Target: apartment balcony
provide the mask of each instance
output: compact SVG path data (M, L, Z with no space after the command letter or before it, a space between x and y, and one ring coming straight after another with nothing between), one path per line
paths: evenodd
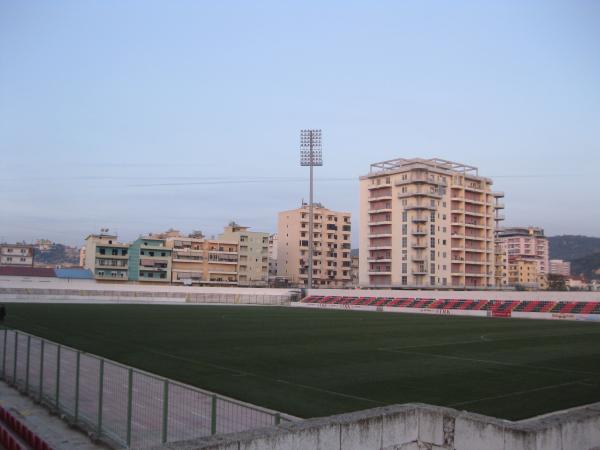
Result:
M477 211L465 210L464 213L466 215L478 217L485 217L487 214L484 212Z
M367 212L370 214L385 213L389 213L393 210L390 208L382 208L378 209L372 209Z
M429 272L424 268L416 268L418 269L414 269L411 271L412 275L420 276L427 275Z
M406 180L398 180L395 182L395 186L399 186L416 183L426 183L428 184L445 186L448 184L444 181L436 180L426 176L412 176Z
M473 273L466 271L465 274L465 278L475 277L482 278L480 277L485 277L488 275L484 273Z
M368 263L369 262L382 262L380 263L391 262L392 260L392 259L387 257L371 257L367 258Z
M411 246L414 249L423 249L427 248L427 244L425 243L412 243Z
M474 222L465 221L465 227L470 228L474 228L483 229L487 226L485 224Z
M425 256L412 256L411 259L414 262L421 263L425 263L427 260Z
M497 202L492 205L493 206L497 209L503 209L505 208L505 204L502 202Z
M390 225L392 224L392 220L386 220L382 221L373 221L368 223L369 226L388 225Z
M217 270L214 269L209 269L208 272L210 274L232 275L237 275L238 272L236 271Z
M106 254L108 253L102 254L97 252L95 256L96 256L96 258L119 259L128 260L129 256L130 255L118 255ZM16 254L8 254L7 256L23 257L22 255ZM31 258L31 256L28 257Z
M465 264L470 265L484 265L487 263L486 261L470 259L465 259Z
M425 223L429 220L428 219L426 216L417 216L419 217L414 217L411 219L413 223L417 224L418 223Z
M370 270L368 273L368 275L373 276L384 275L388 276L392 275L391 270L385 271L376 271Z
M468 247L464 247L464 249L466 252L470 252L485 253L486 251L486 249L484 248Z
M398 198L420 197L424 197L441 198L442 196L438 193L427 191L415 191L411 192L402 192L398 194Z
M429 205L424 205L426 204L420 205L416 205L412 204L414 205L408 205L403 208L406 210L428 210L432 211L436 210L436 208Z
M478 235L473 235L465 234L465 240L483 241L487 239L485 238L487 237Z
M501 214L497 214L494 218L494 220L501 221L505 220L505 215Z
M495 191L497 192L492 192L493 197L498 198L503 198L505 195L503 191Z
M451 236L452 239L464 239L465 235L461 233L452 233Z
M391 190L391 183L383 183L385 184L373 185L368 186L368 190L372 191L375 190L385 188L390 188Z
M391 250L392 248L391 242L390 244L384 244L373 246L369 246L368 249L369 251L374 250Z
M484 188L481 186L471 186L467 184L467 185L464 186L464 190L473 192L482 193L484 192Z
M391 238L392 236L392 234L390 233L381 233L379 234L368 234L369 238L384 238L388 237Z
M372 194L368 199L370 202L377 201L392 200L392 195L391 190L390 192L382 193L378 195L372 193Z

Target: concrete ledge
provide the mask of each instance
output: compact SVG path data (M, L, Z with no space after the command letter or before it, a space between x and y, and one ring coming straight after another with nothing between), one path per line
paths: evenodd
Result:
M356 450L553 450L597 450L600 446L600 402L520 421L514 422L457 410L423 404L395 405L321 418L311 419L239 433L216 436L181 442L155 448L155 450Z

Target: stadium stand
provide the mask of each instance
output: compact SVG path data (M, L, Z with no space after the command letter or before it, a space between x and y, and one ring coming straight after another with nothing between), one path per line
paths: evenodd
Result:
M7 410L0 405L0 445L7 450L53 450L50 446Z
M516 300L488 300L466 299L434 299L378 297L354 297L332 296L319 296L311 295L302 299L300 303L312 303L324 305L339 305L389 307L427 309L474 311L488 311L492 317L510 317L513 312L525 312L567 314L600 314L600 302L590 301L562 301Z

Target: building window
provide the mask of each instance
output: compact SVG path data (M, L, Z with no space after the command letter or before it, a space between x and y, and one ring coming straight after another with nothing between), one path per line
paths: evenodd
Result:
M430 246L433 248L435 248L435 238L430 238Z
M402 276L402 285L407 285L407 276Z
M403 224L402 227L402 234L406 235L407 233L407 224Z
M435 226L436 225L432 224L430 226L430 234L433 235L435 234Z
M407 263L402 263L402 273L407 273Z
M407 237L403 237L402 240L402 247L407 247Z
M402 214L402 220L403 222L407 222L408 214L408 212L407 211L403 211Z

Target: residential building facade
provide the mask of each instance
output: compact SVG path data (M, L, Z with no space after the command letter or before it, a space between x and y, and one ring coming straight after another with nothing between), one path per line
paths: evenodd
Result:
M34 263L34 249L32 245L22 244L8 244L4 243L0 245L0 266L10 266L29 267L33 267Z
M249 231L249 227L241 226L232 221L217 238L227 242L234 242L238 244L238 257L239 257L237 269L238 273L238 284L241 286L259 286L263 287L268 285L269 269L268 255L269 247L269 233Z
M173 284L194 285L238 285L237 267L238 263L238 243L206 239L202 237L186 237L180 235L166 237L166 247L172 250L172 257L171 280Z
M85 245L80 252L80 262L84 268L89 269L93 274L95 279L99 280L126 281L129 277L128 269L129 251L129 244L122 243L118 242L117 235L104 232L97 234L91 234L86 237L85 241Z
M145 282L152 283L171 283L172 250L166 247L166 243L165 239L158 238L151 236L137 238L129 247L129 264L128 277L129 281Z
M268 272L269 282L273 281L277 276L277 263L278 241L278 237L277 232L269 236L268 254L269 274Z
M313 211L314 222L313 237L313 287L351 287L351 214L347 212L341 212L330 210L319 204L314 204ZM303 203L301 207L293 210L280 212L278 216L278 234L277 269L278 277L286 278L291 285L306 287L308 282L309 222L309 205Z
M479 175L476 167L439 159L400 158L372 164L369 174L360 178L360 187L359 282L362 287L385 288L430 288L487 289L496 287L496 256L495 233L498 222L504 218L499 212L503 207L501 202L502 192L492 192L492 180Z
M509 261L519 257L533 258L537 262L539 274L547 274L549 271L549 250L548 239L545 237L543 228L529 226L527 227L509 227L503 228L498 231L498 236L502 246L505 248Z
M560 259L550 259L549 262L549 274L561 275L567 277L571 276L571 264L569 261L565 261Z

